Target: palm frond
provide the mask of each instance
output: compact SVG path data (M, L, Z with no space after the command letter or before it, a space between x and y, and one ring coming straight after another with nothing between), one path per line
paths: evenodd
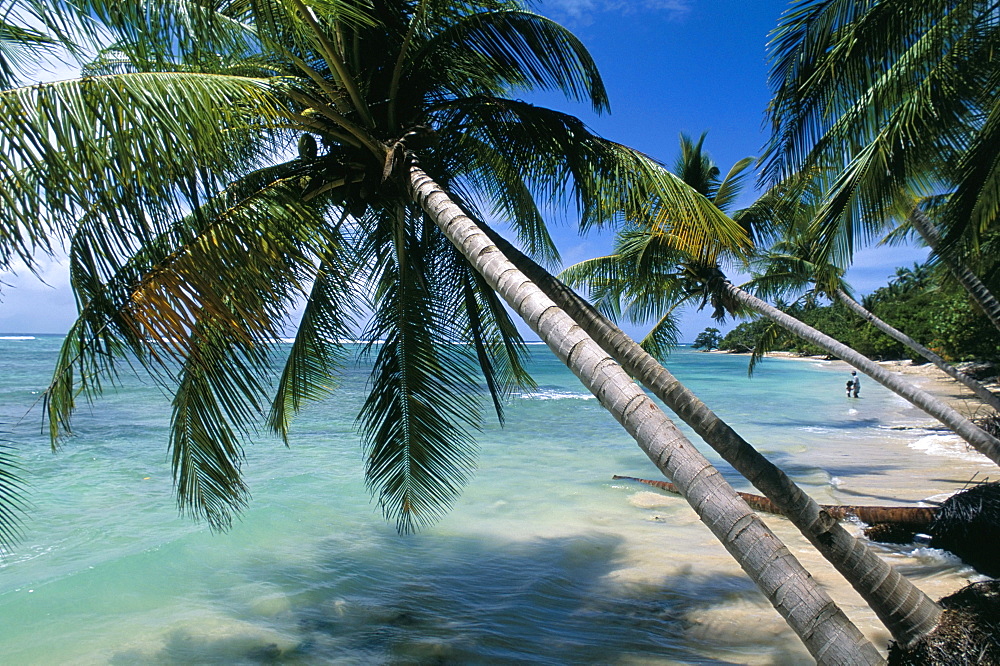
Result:
M6 237L24 240L21 245L41 244L46 237L71 234L78 217L99 210L106 234L138 239L140 243L213 194L228 177L238 176L260 166L261 146L250 141L288 116L284 103L262 80L188 73L151 73L92 78L0 91L0 178L5 204L0 211L0 224ZM22 249L19 256L31 265L33 258Z
M963 236L972 247L977 247L981 237L996 226L1000 213L1000 151L996 150L1000 142L1000 103L995 96L991 101L985 120L981 128L972 138L958 165L957 180L959 184L948 200L941 226L950 231L944 236L941 251L946 252L951 251ZM996 89L996 79L991 89Z
M485 199L492 207L491 214L499 219L515 221L514 230L521 245L528 254L544 264L554 265L559 262L559 252L548 230L544 219L523 172L517 163L510 160L507 154L494 145L487 144L467 135L463 143L463 149L477 153L471 160L465 152L448 153L449 170L463 173L462 178L451 183L449 188L455 200L464 208L474 211L475 207L471 202L477 199Z
M411 60L411 67L442 70L441 60L453 61L457 50L462 48L464 59L447 68L450 78L448 84L453 92L463 96L494 93L501 89L535 88L557 90L578 101L588 101L596 112L608 111L609 106L606 90L595 63L578 38L554 21L534 13L517 10L475 12L458 20L423 43Z
M22 468L13 447L5 443L0 443L0 550L11 550L21 537L21 529L26 509L26 502L24 498L27 491L26 483L22 480L21 473Z
M316 272L311 258L329 244L322 219L280 181L263 190L247 193L241 201L224 195L183 219L123 264L114 266L110 278L103 277L108 268L98 247L78 237L71 249L71 275L81 312L64 343L46 399L53 442L67 429L78 392L91 396L101 393L101 378L114 379L118 373L116 361L137 362L167 382L172 374L168 362L184 363L201 343L195 335L201 322L209 320L214 335L229 325L231 335L247 344L268 342L281 334L284 312Z
M778 297L785 297L791 293L797 293L808 287L818 271L818 267L807 259L791 254L783 254L775 252L769 252L761 261L764 266L764 271L753 275L751 279L744 285L746 289L763 299Z
M224 530L230 526L235 513L244 508L250 494L242 479L240 470L243 459L243 440L254 431L253 426L263 414L260 398L264 395L269 366L265 345L255 345L232 335L232 327L227 324L217 328L211 320L201 320L191 335L191 353L180 368L178 384L174 394L170 446L179 509L182 513L207 520L213 529Z
M742 229L710 202L652 159L637 151L593 135L579 119L558 112L507 99L480 96L453 101L441 107L435 116L443 127L464 130L453 140L443 133L441 150L467 156L471 165L482 156L481 150L462 145L467 135L494 147L520 168L534 195L557 206L572 206L579 212L581 229L612 222L652 220L659 228L668 229L679 239L707 255L725 250L739 252L749 247L749 241Z
M670 351L677 346L680 332L678 325L676 311L678 304L668 308L642 339L640 345L645 351L658 360L662 362L669 356Z
M787 13L771 38L771 84L776 93L768 109L776 136L765 162L765 173L774 181L783 179L802 166L809 150L841 117L853 115L872 129L879 127L886 116L901 101L912 97L913 87L944 59L961 54L966 49L956 46L968 33L970 14L976 12L976 1L910 3L898 0L857 2L845 0L804 0ZM867 114L853 114L859 102L867 108ZM951 103L962 103L959 95Z
M785 331L781 326L774 322L770 322L761 332L753 348L748 365L748 376L752 376L757 366L764 358L767 353L775 349L778 341Z
M746 157L736 162L720 183L712 199L712 203L724 211L728 211L742 192L751 173L748 169L754 164L754 158Z
M5 13L0 18L0 88L8 88L18 84L22 80L25 70L30 69L33 65L56 49L58 41L44 32L27 25L20 25L10 20L10 14Z
M131 62L141 62L155 68L182 62L193 63L202 58L224 53L239 57L254 53L258 40L254 25L248 21L248 3L238 1L206 2L199 0L167 0L154 2L147 0L75 0L82 10L90 13L106 32L110 32L119 49L126 54Z
M478 429L480 410L477 381L473 372L475 361L466 345L452 344L462 338L450 332L445 310L435 296L433 258L426 245L429 229L400 210L381 215L375 250L379 257L379 272L375 298L375 313L365 337L380 341L374 358L370 391L358 419L366 449L366 478L386 516L395 520L400 532L409 532L437 520L458 495L472 472L475 443L469 431ZM441 239L435 228L429 238Z
M995 10L973 0L910 3L897 0L855 3L842 0L804 1L788 15L776 33L772 54L772 85L776 92L769 109L774 133L764 160L764 177L775 182L798 170L820 167L844 172L833 183L820 227L826 231L839 259L847 259L856 247L883 233L886 217L905 218L916 199L947 186L957 177L952 166L983 126L984 106L993 102L989 81L992 55L1000 44Z
M352 277L354 272L352 264L345 261L344 252L335 250L325 254L311 290L281 374L268 418L268 426L287 443L289 427L292 416L297 413L305 401L320 399L334 390L339 383L336 370L343 364L345 352L341 341L350 337L354 299Z
M622 289L626 282L627 268L619 255L609 255L581 261L566 268L556 277L568 286L575 289L586 289L590 301L599 311L613 321L619 321L622 315Z

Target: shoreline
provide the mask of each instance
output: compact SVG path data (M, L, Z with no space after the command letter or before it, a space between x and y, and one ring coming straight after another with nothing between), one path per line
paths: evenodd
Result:
M972 391L931 363L915 364L909 359L902 360L874 361L884 368L899 375L906 377L921 389L942 400L965 417L971 419L987 415L991 410ZM821 361L846 370L854 367L842 360L830 358L825 355L804 355L786 351L775 351L766 353L764 358L783 359L814 362ZM721 350L714 350L703 353L751 356L749 352L733 352ZM986 387L995 393L1000 389L1000 385L993 383L983 383ZM930 415L926 417L937 423Z

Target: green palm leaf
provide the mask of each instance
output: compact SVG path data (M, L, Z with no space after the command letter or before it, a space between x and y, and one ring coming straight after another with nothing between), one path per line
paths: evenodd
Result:
M192 351L180 369L178 383L174 394L170 444L174 477L180 511L196 518L205 517L213 529L224 530L230 526L234 512L244 508L250 495L241 477L240 468L243 457L242 440L252 432L251 424L258 420L262 412L261 405L255 398L264 392L262 383L270 366L262 347L240 342L232 333L230 325L215 327L212 322L201 322L191 336Z
M351 281L352 266L342 258L342 252L330 252L324 258L312 287L279 380L268 418L268 426L287 443L291 418L306 401L318 400L333 391L337 385L337 370L343 363L345 352L341 341L350 337L354 299Z
M451 61L460 47L465 53L457 67L449 67L447 73L451 77L446 84L453 93L463 96L494 93L503 90L535 87L561 91L574 100L590 102L595 111L606 111L609 107L606 91L596 66L586 49L574 35L553 21L537 14L520 10L500 10L474 13L460 18L422 44L410 60L414 69L440 70L442 61ZM489 81L489 87L485 90L479 86L483 80Z
M26 510L26 502L23 498L28 490L21 476L22 467L17 457L13 447L5 443L0 443L0 550L10 550L20 538L22 524Z
M260 148L249 141L288 117L283 101L262 80L189 73L139 73L70 81L0 92L0 180L6 203L0 211L0 226L8 237L25 238L19 229L31 230L16 252L31 266L32 258L24 246L42 245L48 236L71 233L78 215L100 209L105 234L142 241L150 237L149 227L162 230L185 211L214 192L227 176L242 175L259 166Z
M172 438L180 504L185 511L200 512L216 529L227 526L232 509L238 509L244 501L240 483L225 484L238 472L237 438L252 430L251 423L259 418L269 365L266 361L267 344L281 333L284 313L314 274L313 250L331 245L313 211L279 183L235 204L221 196L213 218L206 209L188 217L118 269L112 279L103 282L93 267L93 255L81 249L73 255L74 279L83 310L63 346L52 385L46 396L53 441L66 429L79 390L88 396L100 391L102 378L114 381L119 365L137 361L167 385L175 383L175 425ZM208 451L215 436L219 451ZM259 222L268 221L265 234Z
M468 347L453 343L461 341L458 330L454 332L434 288L433 258L422 241L431 229L400 212L381 216L378 234L383 240L378 245L380 272L376 286L375 315L365 337L381 342L368 348L375 353L370 392L358 418L366 449L366 479L387 517L395 518L399 531L410 532L437 519L456 497L472 472L475 443L469 431L478 429L480 410L478 388Z
M964 210L947 218L953 239L969 233L970 205L987 186L990 158L980 150L972 167L971 146L985 146L978 133L989 130L984 120L994 96L996 70L994 54L1000 43L1000 24L991 3L967 0L912 3L895 0L849 2L842 0L802 1L782 22L772 40L772 86L776 91L769 110L774 132L764 160L764 177L775 183L799 170L819 168L843 172L829 183L830 194L819 224L839 258L848 258L855 248L881 235L888 218L903 219L913 211L914 200L959 185L964 193ZM960 161L967 170L954 170Z

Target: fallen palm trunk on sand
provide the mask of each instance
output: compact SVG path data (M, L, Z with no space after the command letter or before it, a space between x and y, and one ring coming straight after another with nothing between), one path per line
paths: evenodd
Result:
M997 552L1000 542L1000 482L977 484L950 497L938 507L900 507L833 505L821 505L822 510L838 520L854 517L869 525L864 531L871 540L886 543L911 543L918 532L931 536L930 546L951 552L981 573L994 577L1000 576L1000 557ZM740 496L755 510L781 515L781 511L766 497L740 492ZM635 481L677 494L677 490L669 482L615 475L614 479Z
M853 516L870 525L886 523L901 524L914 527L916 531L931 524L937 513L937 507L896 507L840 505L820 505L821 509L840 521ZM768 498L755 494L741 492L737 493L755 510L782 515L780 509ZM615 475L614 479L635 481L665 490L670 493L679 494L675 487L670 482Z

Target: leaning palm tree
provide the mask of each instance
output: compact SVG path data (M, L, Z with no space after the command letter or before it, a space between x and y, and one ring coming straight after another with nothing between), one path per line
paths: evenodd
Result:
M68 234L71 276L82 310L67 340L47 399L53 440L66 430L78 391L98 392L125 352L176 389L173 439L181 507L223 528L246 496L238 478L239 440L259 411L266 360L258 341L278 337L296 298L307 299L297 338L270 406L270 427L283 435L300 401L325 393L359 298L375 312L362 337L385 342L369 348L374 357L373 391L359 418L368 445L371 487L404 531L434 518L469 471L478 410L474 408L475 367L483 372L498 411L512 386L525 382L519 340L499 301L410 199L403 155L419 148L425 168L470 210L488 209L510 218L521 242L544 257L554 253L535 199L578 196L588 225L634 214L649 197L670 197L689 215L679 223L693 234L734 236L711 209L647 157L592 135L576 118L500 96L510 88L558 88L602 111L607 105L602 82L578 40L557 25L514 4L324 2L314 7L294 0L269 8L180 1L152 11L142 3L116 5L103 19L120 40L89 64L83 79L11 91L6 97L5 175L19 198L6 210L5 229L37 218L49 234ZM437 342L463 340L471 346L445 350Z
M687 423L728 462L770 499L844 576L878 614L902 649L912 649L939 638L935 631L943 617L941 608L870 550L837 526L836 521L690 392L641 347L571 291L522 254L518 264L605 349ZM650 302L676 303L690 298L693 293L712 300L720 312L732 312L743 306L754 309L753 296L732 286L717 267L691 266L679 269L675 267L691 260L678 252L675 240L654 228L634 229L619 235L616 254L578 264L562 274L571 283L596 287L607 303L622 298L646 298ZM786 213L790 202L766 197L745 214L744 221L752 220L770 207L779 207ZM701 278L694 289L684 283L692 278ZM605 309L630 311L628 307L609 307ZM977 635L975 640L990 640Z
M945 403L845 345L771 305L764 300L730 282L716 261L703 255L693 257L678 245L677 238L655 224L637 225L618 233L613 254L581 262L561 274L570 286L585 286L598 296L598 302L606 312L625 311L637 317L654 315L661 320L678 304L699 300L702 306L711 302L716 318L753 313L765 316L792 333L845 361L912 404L946 425L978 451L1000 465L1000 441L974 424ZM802 182L781 185L737 217L753 221L772 212L786 213L801 207ZM607 302L626 301L626 306L606 306ZM817 180L809 178L804 187L816 187ZM694 183L692 187L704 189L706 185ZM798 193L787 202L789 191Z
M384 511L405 532L436 519L460 490L472 464L480 378L484 378L499 415L508 390L529 381L521 367L521 343L497 295L496 289L574 369L687 496L820 660L876 662L878 655L750 511L677 436L640 390L604 356L592 353L506 265L494 246L480 244L474 221L484 209L509 218L522 244L542 256L555 254L535 200L575 200L587 225L644 215L650 200L674 205L673 232L704 245L741 237L714 208L649 158L593 135L575 118L508 98L512 89L551 88L605 109L604 88L589 56L571 33L512 2L290 0L264 4L178 2L92 5L119 40L90 65L87 78L0 95L7 127L0 162L14 199L1 226L12 228L37 214L42 232L70 235L71 277L81 312L64 345L46 401L54 442L67 431L77 395L94 396L129 363L141 365L173 394L171 449L180 507L224 529L248 497L240 475L241 446L265 411L271 428L284 436L300 403L328 393L343 351L336 341L348 330L352 303L362 299L374 313L363 334L374 358L370 392L360 414L369 485ZM298 298L306 299L296 336L273 393L266 392L272 346Z
M1000 331L1000 304L968 268L962 257L976 250L981 234L997 226L1000 167L997 156L1000 110L995 93L1000 70L994 54L1000 42L1000 23L994 2L981 0L932 0L916 3L905 0L804 0L787 13L771 37L771 84L774 94L768 109L773 134L765 158L764 178L772 184L815 169L834 175L826 181L827 199L817 224L841 264L854 248L878 236L890 219L908 220L936 253L950 268ZM913 203L921 198L944 192L947 201L933 219Z
M649 358L619 330L616 335L583 301L510 244L463 213L418 169L413 169L415 194L427 211L470 260L485 256L483 275L624 426L665 476L676 480L679 491L773 602L790 595L803 609L795 613L783 602L775 604L819 663L881 663L881 656L824 594L810 588L788 594L785 589L804 585L799 567L782 547L776 552L770 542L775 536L755 521L740 526L742 510L720 512L719 498L731 503L734 491L629 376L643 374L619 345L623 344ZM752 477L765 487L780 488L786 507L805 505L797 516L808 524L803 533L838 557L830 559L864 578L868 586L883 590L875 607L893 629L893 635L906 646L935 627L941 614L939 607L826 516L788 478L744 443L740 457L749 462L741 470L753 468ZM684 407L667 397L667 403L690 424L699 418L712 428L719 420L688 392L680 397ZM726 442L718 448L731 453L740 447L736 433L719 432L712 440ZM742 536L734 542L728 537L737 528ZM832 613L829 620L819 621L826 612ZM780 571L781 582L770 577ZM663 399L666 393L654 390Z
M652 318L656 320L639 344L656 358L664 358L677 342L676 311L690 303L703 304L708 296L703 290L692 290L680 298L662 298L663 291L625 280L613 280L607 284L596 278L603 270L614 271L614 259L596 258L578 264L590 278L587 282L591 297L598 309L615 318L624 318L642 324ZM704 132L696 142L684 133L679 134L680 150L672 169L677 176L724 213L730 213L744 187L754 160L750 157L741 159L724 175L702 147L708 132ZM667 208L654 213L651 228L666 232L673 248L694 248L698 263L714 263L724 246L720 244L694 246L674 233L670 222L675 212ZM750 225L737 218L744 232L756 241L772 232L768 225L769 219L757 215ZM645 236L642 229L627 226L619 236L620 243L642 242ZM574 284L577 269L573 268L564 273ZM678 292L665 286L672 297Z

